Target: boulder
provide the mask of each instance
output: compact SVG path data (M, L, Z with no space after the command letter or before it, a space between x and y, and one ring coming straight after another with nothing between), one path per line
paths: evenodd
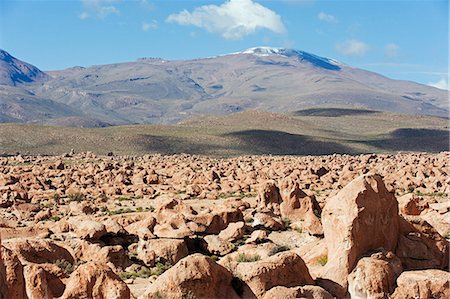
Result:
M236 247L234 244L229 241L221 239L216 235L208 235L204 237L205 244L205 248L204 249L211 254L222 256L227 254L234 250Z
M276 214L276 215L280 215L280 205L282 201L279 189L276 185L275 181L270 180L263 183L259 186L257 201L258 201L258 207L257 205L258 210L264 211L269 210Z
M2 299L3 298L26 298L24 274L22 265L19 259L15 253L8 249L0 245L0 296L3 295Z
M17 239L11 239L3 242L4 246L14 252L17 256L22 264L37 263L39 264L44 263L52 263L58 260L64 260L72 264L75 262L69 247L68 249L64 244L46 239L15 238Z
M205 298L239 298L232 286L233 275L227 269L205 256L200 254L193 254L181 260L174 266L159 276L155 282L149 286L144 295L140 297L141 299L150 298L163 298L170 299L181 298L184 296L190 296L190 298L196 298L200 299Z
M310 275L308 269L300 256L293 252L288 251L286 252L282 252L261 260L252 262L239 262L234 265L233 273L245 283L243 291L243 298L261 297L270 289L276 286L284 286L288 287L306 285L314 285L314 281Z
M347 276L354 268L358 259L364 254L371 250L383 248L387 251L394 251L397 244L399 227L398 204L393 194L388 191L380 175L363 175L352 181L334 196L328 199L322 213L322 221L328 252L328 261L325 272L322 277L328 281L332 281L338 285L330 284L329 292L332 288L333 295L342 296L347 292Z
M223 240L227 240L228 241L233 242L243 237L246 231L246 226L244 222L240 221L238 222L230 223L225 229L220 232L218 236Z
M172 265L176 264L178 261L188 255L188 249L186 244L184 240L174 239L152 239L146 241L142 240L138 242L137 252L138 258L144 261L148 266L152 266L156 262L160 262L164 264L168 263Z
M67 282L66 287L61 299L90 298L122 298L127 299L131 297L130 291L126 284L106 265L94 262L89 262L79 266L70 276Z
M445 271L433 269L427 269L429 270L411 271L405 271L397 278L397 287L391 297L393 299L405 299L428 298L450 298L450 287L449 283L450 279L450 273Z
M283 218L287 218L292 222L301 221L302 228L311 234L316 235L323 235L323 229L320 220L321 209L313 194L309 196L300 189L298 183L288 180L284 180L280 187L282 202L280 206L281 215Z
M427 222L419 216L404 216L400 218L400 234L397 247L395 253L401 260L406 271L407 270L416 270L432 268L445 269L449 267L449 242L445 239Z
M79 238L89 240L98 240L107 233L105 225L101 223L94 220L90 220L89 218L79 217L70 217L67 221L71 227L74 232Z
M396 285L396 280L403 270L400 259L391 252L378 252L368 257L364 257L359 260L356 266L350 274L348 278L348 291L351 298L365 298L382 299L386 298L387 294L392 294Z
M308 285L304 286L290 287L290 288L283 286L277 286L272 288L267 292L265 294L261 299L277 299L281 298L286 299L294 299L298 298L313 299L333 299L334 297L324 289L318 286Z
M27 297L30 299L50 298L55 298L54 294L52 294L49 284L47 280L45 270L35 264L31 264L24 267L24 276L25 280Z

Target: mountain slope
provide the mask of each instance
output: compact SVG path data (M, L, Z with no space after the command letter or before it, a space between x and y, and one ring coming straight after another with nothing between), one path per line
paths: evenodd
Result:
M21 83L27 83L47 79L48 77L47 75L36 67L32 65L17 59L5 51L0 49L0 85L10 85L14 86Z
M61 124L72 126L91 124L113 125L143 123L175 123L194 116L204 114L224 114L251 109L257 109L275 112L291 112L304 109L320 107L359 108L413 114L448 116L447 93L442 90L412 82L393 80L371 72L351 67L336 61L297 50L261 47L236 53L215 57L182 61L169 61L161 59L140 59L133 62L94 66L86 68L78 67L47 73L53 77L40 84L34 83L13 87L14 91L0 87L2 94L0 105L7 101L20 104L14 94L27 92L35 98L54 102L63 111L52 114L46 119L30 116L28 120L15 116L19 121ZM4 118L11 117L11 113L4 111Z

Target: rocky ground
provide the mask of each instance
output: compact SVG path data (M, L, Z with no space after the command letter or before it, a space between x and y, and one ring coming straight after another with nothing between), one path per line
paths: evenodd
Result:
M0 158L0 298L346 298L449 298L450 178L449 153L431 154L362 155L358 156L342 155L293 157L289 156L246 156L222 159L183 155L167 156L156 155L137 157L98 156L91 153L71 154L60 156L17 156Z

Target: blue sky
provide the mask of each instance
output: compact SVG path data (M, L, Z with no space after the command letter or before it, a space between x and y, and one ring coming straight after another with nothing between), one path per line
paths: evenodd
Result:
M410 80L448 88L448 51L449 39L448 24L449 6L448 1L431 0L415 1L363 1L279 0L275 1L253 0L188 1L156 0L36 0L22 1L0 0L0 47L18 58L31 63L44 70L60 69L78 65L82 66L129 61L142 57L159 57L167 59L188 59L241 51L248 48L262 45L295 48L338 60L350 65L374 71L392 78Z

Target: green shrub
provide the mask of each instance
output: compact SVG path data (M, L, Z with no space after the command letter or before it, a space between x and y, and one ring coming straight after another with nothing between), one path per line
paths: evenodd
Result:
M62 218L60 216L56 215L55 216L51 216L49 219L52 221L56 222L60 220Z
M289 218L282 218L283 226L284 224L285 229L288 229L290 226L291 222Z
M164 273L164 272L172 267L170 264L163 264L158 262L155 267L154 266L151 270L151 275L158 276Z
M81 193L72 193L74 194L69 194L68 196L69 202L75 201L80 202L86 199L85 197L86 196Z
M274 247L269 251L269 256L275 255L275 254L286 251L290 250L291 249L287 246L282 245L278 245Z
M237 261L238 263L243 262L253 262L258 261L262 258L258 255L247 255L244 253L240 253L237 259Z
M67 261L63 259L59 259L53 262L53 263L59 267L65 274L70 275L74 270L74 265Z
M325 266L327 264L328 260L328 256L327 255L324 255L320 256L317 260L318 264L322 265L320 266Z

